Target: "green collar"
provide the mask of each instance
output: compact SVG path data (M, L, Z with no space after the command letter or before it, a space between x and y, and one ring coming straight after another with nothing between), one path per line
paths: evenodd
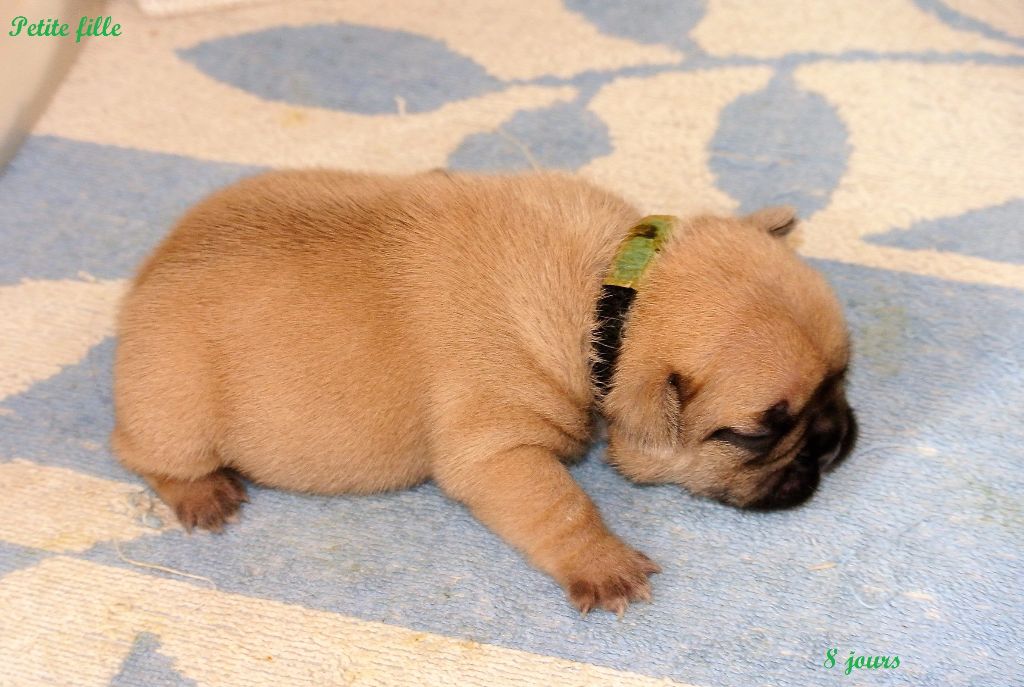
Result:
M652 260L661 250L673 231L676 218L668 215L651 215L644 218L630 230L629 234L620 244L610 269L603 282L601 296L598 301L596 311L597 326L594 335L594 356L592 362L592 378L599 393L603 395L609 389L622 342L622 331L630 308L636 295L636 291Z
M648 215L630 230L629 234L620 244L608 273L603 282L604 286L616 286L635 290L638 286L653 259L661 250L674 229L676 217L669 215Z

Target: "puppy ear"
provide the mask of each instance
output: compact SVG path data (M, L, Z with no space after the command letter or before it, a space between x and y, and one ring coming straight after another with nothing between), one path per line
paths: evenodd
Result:
M615 424L616 431L634 445L651 448L669 448L679 440L681 410L690 396L690 381L678 373L656 370L645 375L620 375L604 402L606 416Z
M789 206L774 206L759 210L746 216L745 220L774 236L783 237L790 233L798 224L795 207Z

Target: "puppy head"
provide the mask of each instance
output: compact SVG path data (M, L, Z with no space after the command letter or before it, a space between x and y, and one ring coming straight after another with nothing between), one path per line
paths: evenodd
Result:
M671 240L649 269L628 317L611 387L602 404L609 426L609 458L625 475L640 482L676 482L695 493L741 507L772 508L792 506L807 500L817 487L822 471L851 451L856 435L855 419L845 397L844 384L850 353L849 339L839 303L822 276L797 256L783 238L797 223L791 208L770 208L743 218L701 217L681 222Z

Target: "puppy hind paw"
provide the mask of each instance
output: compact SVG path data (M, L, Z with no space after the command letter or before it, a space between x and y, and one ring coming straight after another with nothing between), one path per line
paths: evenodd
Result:
M179 521L186 530L191 532L196 528L205 529L212 532L221 532L225 524L236 521L241 504L248 501L245 487L236 472L226 469L221 469L193 481L161 480L153 485L160 495L173 509Z

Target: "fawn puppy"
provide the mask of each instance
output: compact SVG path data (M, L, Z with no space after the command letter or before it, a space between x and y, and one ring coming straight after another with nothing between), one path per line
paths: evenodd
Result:
M123 464L141 474L188 528L219 530L247 498L238 474L263 485L314 493L366 493L400 489L430 479L561 585L577 608L622 611L630 601L649 598L654 562L616 537L563 464L584 452L593 439L597 414L608 424L608 458L626 477L642 482L669 482L740 507L779 508L804 501L816 489L823 468L850 451L856 427L842 387L851 349L840 305L822 276L800 259L781 237L796 224L791 209L774 207L745 217L647 218L614 194L564 174L490 176L437 172L397 177L312 170L269 173L242 181L211 196L189 211L141 268L122 306L115 370L116 425L111 443Z

